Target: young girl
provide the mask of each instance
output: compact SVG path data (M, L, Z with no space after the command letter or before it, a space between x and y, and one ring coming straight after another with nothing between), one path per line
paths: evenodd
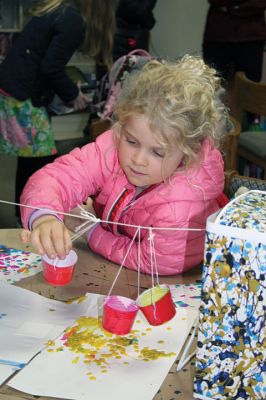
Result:
M51 257L64 257L71 247L70 235L59 212L67 212L92 196L90 209L100 220L124 223L119 226L108 222L100 223L87 233L88 244L91 249L116 263L121 264L137 228L128 225L162 228L154 231L154 244L159 274L168 275L181 273L198 264L203 259L206 218L219 209L217 198L223 192L224 177L222 156L217 149L223 131L224 108L218 97L221 85L214 71L197 58L186 56L180 61L174 64L151 61L140 71L129 78L115 107L115 122L112 129L99 136L95 142L74 150L69 154L58 159L33 175L26 185L21 200L22 204L53 210L50 214L21 207L25 229L30 227L31 231L24 231L22 237L24 241L29 239L39 254L47 253ZM151 274L149 229L141 229L141 271ZM125 261L125 267L138 270L138 240L135 240ZM171 228L181 228L185 230L176 230Z
M45 107L50 103L55 93L66 103L73 106L76 111L85 108L87 104L87 99L76 84L66 74L65 67L75 50L79 49L84 53L104 62L109 67L112 62L112 43L115 21L116 0L44 0L39 2L31 9L32 18L15 41L8 55L0 66L0 154L18 156L16 184L16 201L18 201L23 187L30 175L42 166L54 159L57 152L49 118Z

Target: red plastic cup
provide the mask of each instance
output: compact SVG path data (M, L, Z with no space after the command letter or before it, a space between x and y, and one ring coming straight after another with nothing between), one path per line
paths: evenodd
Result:
M108 296L104 303L103 308L103 317L102 324L104 329L114 334L119 335L125 335L130 332L136 317L138 311L138 307L135 301L129 298L121 296Z
M51 285L62 286L66 285L70 283L72 279L75 265L77 261L77 255L75 251L71 250L67 256L63 260L57 259L51 259L45 254L42 258L42 262L44 279Z
M150 324L155 326L160 325L172 319L176 315L176 310L169 287L165 285L159 285L145 291L140 295L137 301L139 308L142 312L147 320Z

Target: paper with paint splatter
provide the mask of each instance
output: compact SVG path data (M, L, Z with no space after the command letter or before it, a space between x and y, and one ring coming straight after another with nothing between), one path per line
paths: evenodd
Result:
M184 284L170 285L170 288L174 302L178 308L193 308L198 310L199 308L201 296L201 287L202 287L201 283L196 283L198 284Z
M198 311L192 308L179 308L174 318L169 322L157 327L151 326L141 318L141 313L139 312L132 331L126 336L113 335L103 330L98 314L98 305L103 297L95 294L88 294L91 301L90 310L73 325L66 330L63 335L55 341L51 340L48 347L37 356L9 382L10 386L18 390L36 395L49 396L66 399L85 400L91 399L104 400L143 400L152 399L157 392L181 349L196 318Z
M29 277L36 274L42 270L42 265L40 256L31 252L28 252L7 247L8 246L0 245L0 282L14 283L24 278Z
M65 328L71 324L81 315L86 311L90 305L86 297L82 301L70 304L46 298L30 291L13 285L2 283L0 290L0 365L4 365L12 367L16 366L21 367L46 346L47 341L51 338L55 338L63 332ZM11 368L10 373L13 373Z

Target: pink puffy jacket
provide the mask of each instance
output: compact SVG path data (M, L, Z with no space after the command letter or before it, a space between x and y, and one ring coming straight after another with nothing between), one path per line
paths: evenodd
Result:
M181 273L195 266L203 259L206 217L219 209L217 197L223 190L224 181L223 162L220 152L209 145L209 141L205 141L203 147L204 156L198 170L191 170L186 173L178 173L172 178L170 183L161 183L144 192L134 200L137 188L129 183L119 164L118 157L114 142L112 131L108 131L97 138L96 142L88 144L82 148L76 148L70 154L63 156L35 173L29 180L22 194L20 203L54 210L67 212L93 195L95 199L94 207L102 221L109 221L112 214L113 221L140 226L171 228L199 228L203 230L195 231L155 230L154 242L159 275L172 275ZM136 230L132 227L100 224L94 230L88 242L90 248L113 262L121 264ZM141 270L146 273L151 273L149 229L143 229L141 233ZM135 241L126 259L125 266L134 270L138 270L138 243ZM22 207L21 211L23 223L27 228L32 209Z

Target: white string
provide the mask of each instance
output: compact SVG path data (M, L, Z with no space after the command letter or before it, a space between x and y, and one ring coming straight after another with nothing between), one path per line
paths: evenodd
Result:
M85 222L78 226L74 229L76 233L76 234L71 237L71 240L72 242L76 240L80 237L90 229L98 223L98 218L95 217L95 215L87 211L80 205L78 205L78 207L81 211L79 215L80 215L87 218L87 219Z
M103 223L129 227L137 229L134 235L124 258L116 275L112 285L107 296L111 296L110 295L121 271L124 265L124 263L133 244L137 234L139 233L138 246L138 297L140 293L140 229L149 229L150 254L151 267L152 285L151 293L152 303L155 307L153 300L154 276L154 267L155 265L156 281L159 286L159 279L157 262L155 252L154 239L153 241L154 235L153 230L184 231L206 231L202 228L189 228L159 227L141 226L137 225L111 221L106 220L102 220L98 218L93 214L87 211L80 205L77 206L81 210L79 215L75 214L38 207L31 206L19 203L2 200L0 200L0 203L15 205L36 210L38 210L50 213L57 213L61 215L68 216L80 219L84 219L85 222L76 227L75 230L76 233L70 238L72 242L76 240L86 232L94 226L99 223ZM155 311L156 314L156 308Z
M159 286L159 280L158 267L156 257L155 247L154 240L155 234L153 233L151 240L152 248L153 262L154 262L156 278L157 285Z
M98 223L94 223L92 224L91 224L87 226L83 229L71 237L71 241L73 242L83 235L85 233L90 229Z
M140 251L141 253L140 241L141 243L141 237L140 235L141 231L139 228L138 233L138 263L137 280L137 294L139 299L140 293L140 271L141 259L140 255L141 257Z
M153 298L154 284L154 266L153 249L152 243L154 235L152 228L151 226L149 229L149 238L148 238L150 245L150 254L151 270L152 282L152 286L150 290L151 292L151 302L153 306L154 317L155 321L157 319L156 310L156 306Z
M197 329L199 322L199 318L198 316L194 324L191 331L191 335L183 351L179 361L177 365L176 371L178 372L179 371L189 362L191 358L195 356L196 352L196 350L192 352L192 353L188 355L188 353L190 349L195 336L197 331Z
M152 247L153 234L152 229L153 228L149 227L149 237L148 237L150 249L150 255L151 271L152 287L151 294L151 298L153 295L154 281L154 277L153 262ZM153 299L152 302L153 304Z
M94 215L90 213L89 217L84 215L79 214L79 215L68 213L62 211L58 211L45 208L31 206L19 203L1 200L0 199L0 203L15 205L36 210L45 211L49 213L57 213L61 215L87 220L92 217L93 221L93 222L100 223L110 224L114 225L125 226L138 229L138 228L142 229L146 229L149 230L151 226L141 226L132 224L128 224L120 222L110 221L106 220L102 220L98 218ZM153 226L152 230L157 230L180 231L205 231L205 228L188 228L166 227L155 227Z
M107 297L110 296L111 293L114 287L120 273L124 265L124 263L133 244L138 233L138 232L140 229L138 228L135 233L133 237L125 255L117 273L115 277L111 287L107 295Z
M53 264L54 270L56 270L56 266L59 260L58 256L57 258L56 256L54 260L53 259Z

